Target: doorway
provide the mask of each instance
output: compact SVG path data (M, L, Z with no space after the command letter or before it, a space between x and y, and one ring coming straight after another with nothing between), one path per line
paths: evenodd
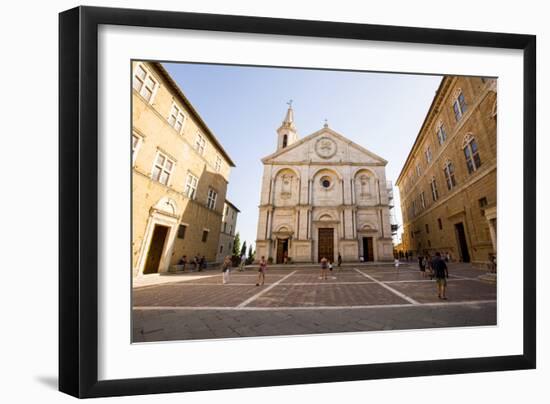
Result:
M364 237L362 238L363 244L363 257L364 261L374 261L373 246L373 238L371 237Z
M288 245L289 240L287 239L279 239L278 237L277 242L277 250L276 263L278 264L285 263L285 257L288 257Z
M318 228L318 263L324 257L330 261L331 263L334 259L334 228Z
M466 239L464 226L462 222L455 224L455 228L457 237L457 241L459 246L459 250L460 256L462 262L470 262L470 257L467 243Z
M145 265L143 273L145 274L158 273L160 263L164 249L166 239L169 231L168 227L160 225L155 225L149 248Z

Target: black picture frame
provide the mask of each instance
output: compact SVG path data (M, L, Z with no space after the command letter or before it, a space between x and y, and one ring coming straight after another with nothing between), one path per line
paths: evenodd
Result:
M525 369L536 368L536 128L536 36L528 35L404 27L286 19L111 8L80 7L59 13L59 295L59 391L81 398L175 392L375 379ZM98 381L98 152L98 26L102 24L148 27L349 39L394 42L518 49L523 51L524 68L523 87L523 204L523 355L472 358L257 371Z

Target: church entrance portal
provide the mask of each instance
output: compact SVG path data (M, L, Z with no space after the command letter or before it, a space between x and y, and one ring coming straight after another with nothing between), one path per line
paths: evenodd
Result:
M330 261L334 260L334 228L319 228L318 233L319 237L318 238L318 262L324 257Z
M285 257L288 257L288 248L289 240L287 239L279 239L278 237L277 242L277 250L276 263L278 264L285 263Z
M363 257L364 261L374 261L373 246L373 238L371 237L363 237Z

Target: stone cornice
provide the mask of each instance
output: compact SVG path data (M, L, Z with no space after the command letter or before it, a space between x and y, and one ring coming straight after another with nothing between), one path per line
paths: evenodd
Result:
M424 122L418 134L400 173L396 181L396 186L399 186L401 181L408 169L422 143L428 129L436 118L438 117L441 111L440 107L447 95L447 91L456 80L457 77L445 76L440 85L429 109ZM462 127L469 118L473 112L486 97L491 92L496 92L496 86L489 81L476 99L471 108L469 108L460 121L456 123L451 133L448 137L444 147L439 148L438 154L432 158L432 162L427 168L433 164L445 150L451 139L455 134L459 132Z
M179 133L176 129L170 126L166 118L162 116L158 110L153 106L145 101L141 95L134 90L132 91L139 97L149 110L153 112L157 117L164 127L164 129L172 133L174 137L184 142L196 157L200 159L215 172L215 165L213 164L202 155L196 151L195 147L186 139L183 133ZM142 131L134 125L132 125L132 130L136 131L141 136L145 139L147 135ZM225 160L226 164L230 167L235 167L235 164L230 160ZM223 155L223 154L219 148L214 147L218 154ZM185 160L189 156L184 156L183 156ZM228 182L228 179L224 177L225 181ZM211 144L215 146L212 142Z
M385 167L386 164L378 163L362 163L352 162L338 161L334 162L328 161L314 161L310 160L302 161L271 161L267 160L264 164L268 165L287 166L347 166L370 167Z
M385 204L367 205L346 204L330 205L315 206L310 204L298 204L290 206L276 206L272 204L263 204L258 206L258 208L267 208L278 209L282 210L287 209L289 210L302 208L303 209L340 209L338 208L344 209L355 208L361 210L371 210L383 208L389 206Z
M283 154L304 144L318 136L325 134L330 134L349 146L347 147L353 147L363 153L367 155L376 160L378 160L385 165L387 164L387 161L381 157L367 149L361 146L332 129L327 126L315 132L310 134L287 147L288 148L281 149L261 159L262 163L266 164L273 161L273 159Z
M169 74L161 63L157 62L146 62L148 66L147 67L153 66L164 78L167 83L175 92L170 91L171 95L179 98L190 112L193 117L193 119L198 127L202 127L203 131L209 138L212 144L214 144L219 151L225 158L229 165L235 167L234 163L215 135L207 125L192 104L183 93L179 86Z

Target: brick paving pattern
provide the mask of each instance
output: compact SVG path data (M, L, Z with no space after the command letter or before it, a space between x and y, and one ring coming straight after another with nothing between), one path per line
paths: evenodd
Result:
M293 267L268 270L265 286L256 286L257 272L253 269L242 272L232 271L229 284L223 286L221 273L207 271L200 277L183 274L169 283L133 288L133 342L308 334L384 330L394 330L466 326L485 326L496 325L496 284L479 279L484 272L465 264L449 264L448 301L438 300L435 281L423 277L413 264L405 265L398 270L391 266L368 266L346 267L339 272L335 269L327 280L321 280L317 269Z

